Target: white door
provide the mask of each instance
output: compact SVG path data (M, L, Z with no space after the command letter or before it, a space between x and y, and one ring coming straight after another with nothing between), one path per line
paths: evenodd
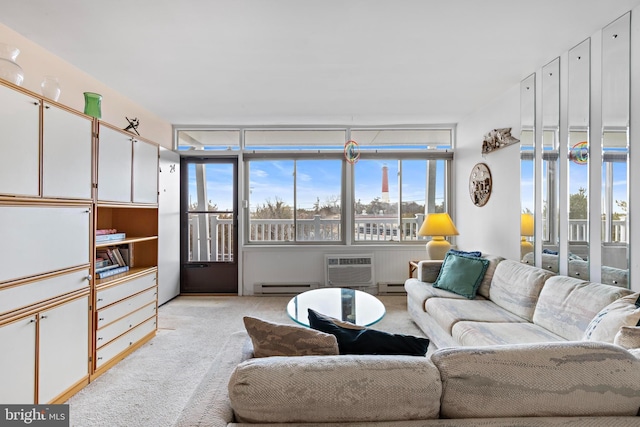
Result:
M39 314L39 367L38 404L44 404L48 403L80 381L88 377L89 371L89 296L87 295L43 312Z
M0 194L39 196L39 167L40 163L39 150L39 100L25 95L0 84Z
M132 138L122 133L109 128L105 126L100 126L98 148L98 200L103 201L114 201L131 203L132 199Z
M180 293L180 170L180 158L178 153L161 147L160 152L159 182L158 220L158 304L163 304Z
M34 403L35 393L35 357L36 329L35 316L31 316L0 327L0 342L2 346L0 353L0 378L2 378L0 389L0 403L5 404L25 404Z
M43 119L43 196L54 198L91 199L92 171L92 154L91 121L85 117L64 110L57 107L45 104Z
M159 155L157 146L143 141L134 140L133 145L133 201L136 203L149 203L156 204L158 201L158 169Z

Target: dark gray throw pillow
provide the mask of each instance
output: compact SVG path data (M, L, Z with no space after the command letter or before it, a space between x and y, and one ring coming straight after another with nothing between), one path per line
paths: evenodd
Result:
M334 335L337 340L340 354L364 354L397 355L425 356L429 345L429 339L409 335L397 334L393 334L368 328L358 329L347 328L334 323L331 318L308 308L308 316L310 327L317 330Z

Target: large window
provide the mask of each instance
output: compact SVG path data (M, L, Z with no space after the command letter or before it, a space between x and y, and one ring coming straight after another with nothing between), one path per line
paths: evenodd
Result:
M417 234L426 213L446 212L447 160L407 159L400 159L389 156L381 158L363 159L354 164L354 197L355 203L354 224L354 241L413 241L421 239Z
M322 129L241 127L234 129L177 129L176 140L181 151L193 151L201 156L204 150L211 156L226 155L237 150L243 177L243 216L245 243L252 244L363 244L401 242L423 242L427 238L417 235L426 213L451 212L449 204L450 173L453 156L453 128L326 128ZM358 158L345 158L345 145L354 146Z
M289 159L277 158L249 160L246 164L248 169L249 201L249 242L272 243L282 242L286 243L297 242L334 242L342 240L342 174L343 163L341 159Z

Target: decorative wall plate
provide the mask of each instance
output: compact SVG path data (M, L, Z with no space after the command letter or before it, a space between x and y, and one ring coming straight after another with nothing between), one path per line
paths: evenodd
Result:
M477 206L482 207L487 203L490 197L492 189L492 179L490 171L488 167L485 163L478 163L472 168L469 180L469 191L472 202Z

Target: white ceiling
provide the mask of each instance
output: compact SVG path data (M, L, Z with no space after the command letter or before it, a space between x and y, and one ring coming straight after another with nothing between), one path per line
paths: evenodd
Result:
M249 0L0 0L0 22L118 91L172 124L378 124L455 123L507 90L541 66L566 51L640 3L638 0Z

